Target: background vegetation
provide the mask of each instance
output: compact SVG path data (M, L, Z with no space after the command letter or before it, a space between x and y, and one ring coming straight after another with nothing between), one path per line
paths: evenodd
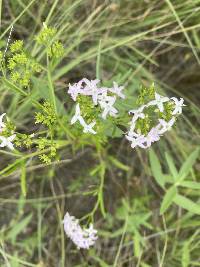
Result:
M97 76L104 80L114 80L125 85L128 98L135 100L142 85L148 87L154 81L157 88L168 95L183 97L187 105L175 128L157 144L153 145L153 150L133 150L124 138L114 138L105 145L102 154L104 159L100 160L94 142L79 141L79 145L65 146L59 150L60 161L54 161L48 165L39 161L32 151L26 151L24 164L12 165L15 160L14 155L7 150L0 149L0 212L0 266L5 267L33 266L41 267L116 266L147 267L151 266L179 267L200 266L200 253L199 186L198 182L200 178L197 147L199 143L199 118L200 78L199 73L200 55L200 0L120 0L116 1L96 0L42 0L0 0L0 48L4 51L12 24L13 28L11 40L22 39L28 51L40 62L44 62L44 49L35 43L34 36L40 32L43 22L50 26L56 27L58 31L57 36L63 42L65 50L62 60L53 65L51 76L54 85L59 113L71 117L72 102L67 94L67 85L86 77L93 79ZM100 201L104 200L105 214L100 205L94 214L95 227L99 230L99 239L95 247L88 251L80 251L64 236L62 220L66 210L80 219L95 208L99 194L93 196L89 193L97 188L103 188ZM6 112L11 120L17 125L18 131L32 133L39 129L33 122L36 110L29 97L22 96L4 83L0 85L0 113ZM190 184L179 188L179 193L185 198L172 203L163 204L162 200L169 185L162 188L163 178L170 183L171 176L177 176L175 166L183 172ZM31 97L38 101L50 98L48 81L43 71L40 75L33 75ZM164 214L160 215L161 202L165 209L171 204ZM67 118L63 123L65 131L69 131ZM194 151L189 162L185 160ZM189 198L192 202L184 201Z

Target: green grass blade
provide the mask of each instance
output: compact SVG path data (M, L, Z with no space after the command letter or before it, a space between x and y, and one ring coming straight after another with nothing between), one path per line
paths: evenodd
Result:
M164 180L162 171L159 159L158 158L153 149L151 149L149 153L149 157L151 168L152 173L154 177L155 178L157 183L163 188L164 188L165 182L165 180Z
M193 45L191 40L187 32L184 27L182 22L179 17L179 16L174 7L171 1L169 0L165 0L173 13L183 33L187 41L190 46L195 57L199 65L200 65L200 60L196 50Z
M178 176L178 172L172 158L171 158L170 154L166 152L165 155L167 162L170 172L174 179L174 181L176 181Z
M178 205L184 209L185 209L195 214L199 214L200 216L200 205L181 195L178 194L174 197L173 201Z
M163 214L169 207L172 203L174 198L175 198L176 194L177 194L177 190L175 186L173 186L169 188L166 193L163 199L160 210L160 214Z
M183 164L181 168L178 177L179 175L179 179L177 180L182 180L182 179L186 178L186 177L189 173L191 169L198 157L199 153L199 148L196 148L198 149L194 149L196 150L192 152Z

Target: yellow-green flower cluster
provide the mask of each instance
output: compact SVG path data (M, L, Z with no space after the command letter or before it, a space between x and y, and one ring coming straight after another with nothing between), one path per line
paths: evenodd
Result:
M33 139L34 135L35 134L29 134L31 135L25 134L23 134L17 133L16 137L14 143L15 141L15 145L18 147L22 147L25 146L26 148L30 148L33 143L32 137Z
M44 104L42 106L42 112L37 112L35 116L36 121L35 122L36 124L40 123L46 125L48 127L49 127L56 123L57 120L56 115L54 111L54 109L52 105L48 102L44 102Z
M36 38L36 41L40 44L45 46L47 50L47 53L50 58L60 58L63 56L64 52L64 48L61 42L57 40L56 39L56 34L57 32L55 28L49 27L48 28L46 24L44 24L44 26L42 30Z
M51 135L51 139L52 139L55 134L55 130L57 129L57 117L54 111L53 107L50 103L46 101L42 106L42 108L41 112L37 112L35 116L35 122L36 124L40 123L49 128ZM48 138L44 137L37 139L37 149L43 153L39 156L39 157L41 161L47 164L51 163L52 159L56 157L57 155L57 145L53 140L49 140ZM42 151L45 150L44 152Z
M11 44L10 48L11 54L8 59L8 68L10 71L10 78L13 83L22 87L28 87L30 83L31 77L34 73L40 72L41 69L39 64L33 59L28 55L23 46L23 42L22 40L18 40Z
M54 142L45 138L40 138L38 141L38 142L37 146L38 150L42 151L47 149L49 151L40 155L39 156L40 160L45 163L48 164L50 164L53 158L55 158L57 154L57 144Z

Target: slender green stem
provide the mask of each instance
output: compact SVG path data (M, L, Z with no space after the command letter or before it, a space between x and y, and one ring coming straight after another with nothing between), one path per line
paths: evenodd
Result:
M50 100L54 108L55 114L57 114L56 99L54 88L51 74L51 66L48 55L47 56L47 72L48 78L49 90L49 94Z

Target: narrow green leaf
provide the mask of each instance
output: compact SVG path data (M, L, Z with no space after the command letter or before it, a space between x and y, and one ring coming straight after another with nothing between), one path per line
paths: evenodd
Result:
M23 196L26 196L26 169L25 162L22 163L21 172L21 176L20 180L21 184L21 189Z
M163 175L160 163L158 158L155 153L153 149L151 149L149 153L149 158L152 172L154 177L159 185L163 188L164 188L165 180L163 176Z
M100 63L101 49L101 40L99 41L98 52L97 56L96 69L96 78L99 79L101 78L100 71Z
M178 176L178 172L175 165L173 160L169 153L166 152L165 155L167 162L170 172L176 182Z
M185 181L181 182L181 184L179 186L185 187L193 189L200 190L200 183L191 181Z
M172 203L174 198L175 198L176 194L177 194L177 190L175 186L173 186L169 188L166 193L161 204L160 213L161 214L163 214L169 207Z
M7 89L11 91L16 94L16 93L21 95L22 96L26 97L27 98L23 101L30 101L37 107L41 107L41 104L34 99L32 95L33 94L29 94L24 91L20 88L15 85L5 78L2 79L2 80Z
M8 80L4 78L2 79L4 84L7 88L15 93L18 93L23 96L25 96L29 95L20 88L15 85Z
M122 163L115 158L111 156L109 158L112 163L118 168L125 171L129 171L130 168L128 168L130 167Z
M192 152L185 162L183 164L180 170L179 175L179 180L181 180L185 178L189 173L193 165L198 157L199 152L199 148L198 148L193 152Z
M12 227L7 236L7 238L12 240L13 242L16 239L17 235L21 233L26 227L30 222L32 218L32 214L31 214L27 216L19 222L18 222Z
M189 247L190 243L189 242L185 242L182 250L182 256L181 261L182 267L189 267L190 261L190 252Z
M21 159L17 159L16 161L15 159L15 162L9 165L2 170L0 171L0 175L2 175L2 177L0 177L0 181L3 177L5 177L9 175L17 169L18 169L18 168L21 164Z
M134 245L134 256L138 258L139 258L139 257L141 253L141 249L140 244L141 238L138 232L139 231L135 231L133 239Z
M185 209L195 214L199 214L200 216L200 205L195 203L189 199L181 195L177 194L173 199L174 202L178 205L184 209Z

